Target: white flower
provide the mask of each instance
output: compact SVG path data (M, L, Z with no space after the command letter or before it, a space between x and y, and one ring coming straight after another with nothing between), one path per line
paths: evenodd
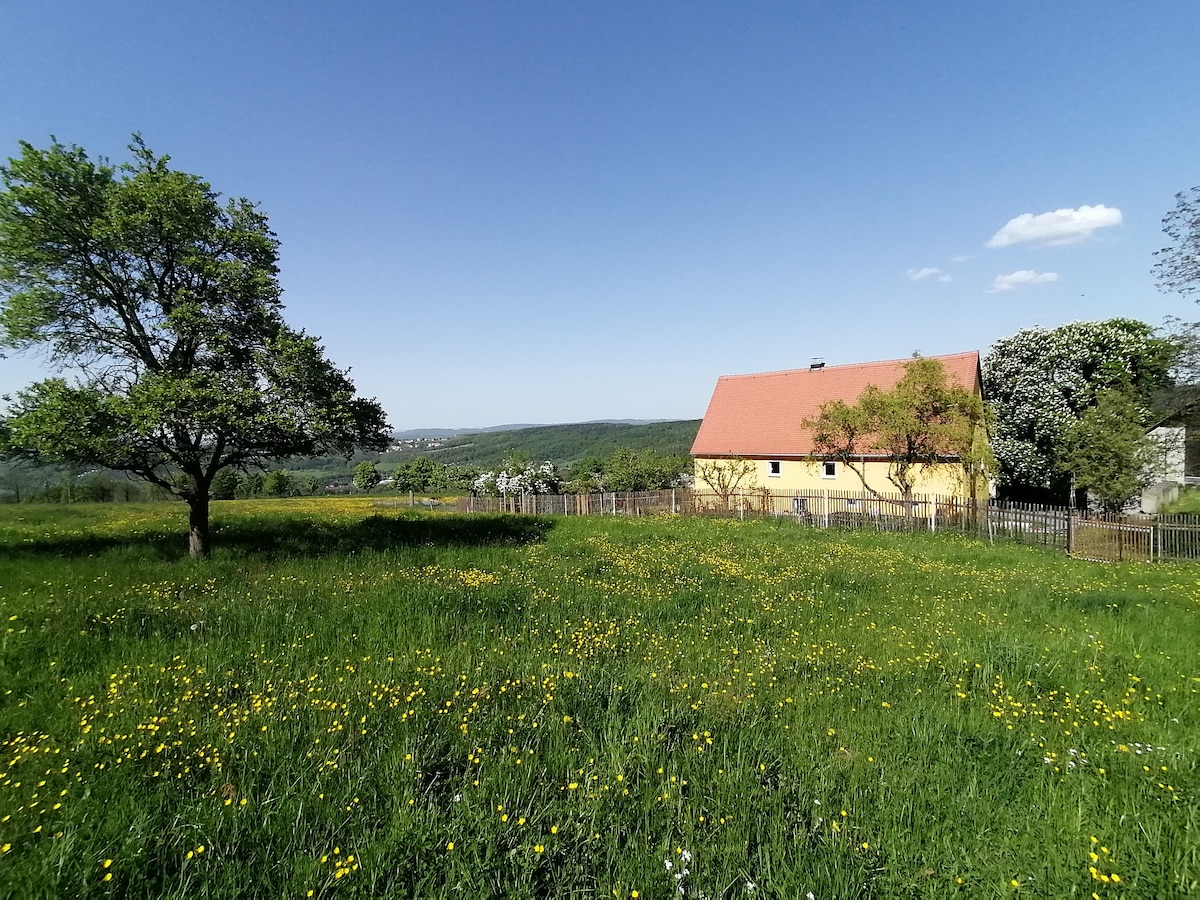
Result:
M687 850L682 850L680 854L682 860L686 863L692 861L693 857L691 852Z
M746 884L746 888L748 892L754 892L757 887L755 882L747 880Z

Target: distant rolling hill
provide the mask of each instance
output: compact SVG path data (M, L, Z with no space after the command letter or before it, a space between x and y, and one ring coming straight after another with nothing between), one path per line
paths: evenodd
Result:
M456 428L417 428L393 433L393 438L400 440L427 438L444 438L495 432L502 432L538 428L571 427L567 425L553 425L530 423L515 423L482 427ZM570 423L570 425L615 424L634 425L655 424L676 421L656 419L646 420L630 419L620 420L599 420L582 423Z
M635 424L604 422L541 426L519 426L509 430L458 434L438 442L441 446L407 449L387 453L382 456L385 464L403 463L419 456L425 456L448 465L464 465L488 468L499 466L505 456L514 451L525 453L534 460L550 460L562 469L587 456L606 457L619 447L641 450L651 449L665 455L687 455L695 438L701 420L686 420Z

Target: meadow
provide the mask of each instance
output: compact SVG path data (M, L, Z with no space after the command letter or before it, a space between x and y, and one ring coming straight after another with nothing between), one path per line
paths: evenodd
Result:
M185 509L172 505L0 506L0 897L526 897L530 898L1183 897L1200 891L1200 567L1175 564L1093 564L1050 551L947 535L856 534L805 529L787 521L472 517L378 509L361 498L214 503L214 558L201 563L184 558Z

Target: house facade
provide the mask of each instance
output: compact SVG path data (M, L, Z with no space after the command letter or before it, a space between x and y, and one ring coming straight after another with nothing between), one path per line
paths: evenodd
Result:
M1137 504L1137 511L1153 514L1158 513L1166 506L1176 501L1184 487L1200 487L1200 430L1199 415L1193 411L1188 414L1175 417L1168 424L1158 426L1150 432L1150 436L1159 444L1163 451L1161 466L1151 474Z
M729 490L730 472L745 470L737 490L766 489L782 492L804 490L899 492L889 477L889 461L883 453L867 451L853 461L865 478L867 487L853 469L841 461L821 457L814 449L812 434L802 423L819 416L822 404L837 400L853 405L869 384L889 391L904 377L907 359L834 366L813 365L808 368L746 375L721 376L717 383L690 453L695 461L696 490ZM914 489L918 493L971 497L988 494L985 486L971 485L957 459L947 458L946 463L924 468L918 475ZM950 383L967 388L982 396L979 352L932 357L943 364Z

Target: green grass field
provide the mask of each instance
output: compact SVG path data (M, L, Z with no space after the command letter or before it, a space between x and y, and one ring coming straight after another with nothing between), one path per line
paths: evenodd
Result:
M181 505L0 506L0 897L806 897L1184 897L1200 891L1200 568L1177 565L1091 565L1048 551L954 537L853 534L802 529L789 522L469 517L372 509L368 499L214 503L216 555L202 564L183 558L185 518Z
M1189 487L1182 490L1178 499L1166 507L1163 511L1169 514L1200 514L1200 488Z

